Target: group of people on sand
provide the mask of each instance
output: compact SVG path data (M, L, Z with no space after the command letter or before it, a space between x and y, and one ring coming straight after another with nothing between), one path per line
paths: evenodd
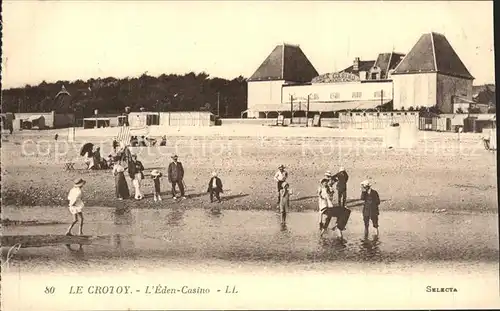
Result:
M332 229L337 232L341 239L351 214L351 210L346 207L347 187L349 176L344 167L340 167L337 173L333 174L329 171L326 172L321 180L317 192L318 200L319 222L320 235L323 236L327 231L332 218L336 218L336 222ZM377 191L373 190L369 180L366 180L361 183L361 194L360 198L363 202L363 209L364 233L367 237L369 233L369 223L371 222L376 231L376 235L380 234L378 230L379 226L378 222L380 199ZM277 172L275 173L274 178L277 183L278 197L278 206L281 217L281 224L286 226L286 215L289 208L290 196L293 193L287 180L288 174L283 165L280 165ZM338 196L338 206L333 205L335 189L337 190Z
M85 162L87 166L87 169L91 170L95 170L108 169L112 168L111 164L108 156L108 160L101 157L100 147L94 146L86 152L85 157Z
M332 228L342 238L352 211L346 207L347 187L349 176L344 168L340 167L339 171L334 175L328 170L321 179L317 192L318 200L319 222L320 235L323 236L327 231L332 218L336 218L336 222ZM132 182L135 193L134 197L137 201L143 199L144 195L141 188L142 182L145 178L143 164L138 160L136 155L124 148L113 157L113 167L112 171L115 178L115 193L118 200L128 199L130 194L125 175L126 170ZM369 226L370 220L378 236L378 220L380 199L377 191L373 190L369 179L361 182L361 195L360 199L364 202L363 207L363 218L366 237L369 232ZM274 176L277 185L278 197L278 208L281 215L281 224L285 227L287 213L289 209L292 191L288 182L288 173L281 164ZM71 230L80 219L80 234L82 234L83 220L82 208L83 209L82 193L81 189L86 182L78 178L68 195L69 209L73 217L73 221L66 234L71 235ZM173 155L167 170L168 181L171 185L171 194L173 199L177 201L177 186L180 193L180 198L185 199L184 168L177 155ZM221 202L220 195L223 191L222 181L214 171L208 183L207 191L210 195L210 202ZM161 178L163 174L154 168L149 175L153 182L153 198L155 202L162 201L161 192ZM335 190L337 191L337 206L333 205Z

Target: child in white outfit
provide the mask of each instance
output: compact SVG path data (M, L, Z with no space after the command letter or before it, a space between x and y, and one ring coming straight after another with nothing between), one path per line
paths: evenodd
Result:
M80 178L80 179L76 180L73 187L69 192L68 196L69 204L69 210L73 216L73 221L66 233L66 235L72 235L71 231L75 224L80 220L79 229L79 235L83 235L83 215L82 211L84 206L82 199L82 187L87 182Z

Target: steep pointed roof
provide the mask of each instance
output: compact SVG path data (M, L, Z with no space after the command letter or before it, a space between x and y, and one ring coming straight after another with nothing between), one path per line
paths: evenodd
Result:
M395 69L394 74L405 74L431 72L435 72L447 75L461 77L467 79L474 79L474 78L460 59L444 35L433 32L422 35L415 45Z
M375 60L371 60L365 61L361 60L359 61L358 70L354 70L352 65L340 71L340 72L344 72L349 73L358 74L359 71L369 71L374 65L376 61Z
M298 45L283 44L275 47L275 48L269 55L255 72L249 79L248 81L259 81L282 80L297 82L309 82L319 74Z

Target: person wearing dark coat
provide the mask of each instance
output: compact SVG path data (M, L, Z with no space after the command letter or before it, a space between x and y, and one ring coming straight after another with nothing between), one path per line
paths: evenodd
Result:
M212 177L209 182L207 192L210 193L210 202L213 203L214 199L214 195L217 200L220 204L221 200L220 197L220 193L223 193L223 187L221 179L218 177L216 172L212 172Z
M367 179L361 183L362 192L361 193L361 198L364 202L363 209L363 217L365 229L365 236L368 236L369 230L369 221L371 220L373 226L376 230L377 237L379 233L379 222L378 224L379 216L379 210L380 200L378 192L371 188L371 184Z
M130 194L128 186L125 177L125 172L126 168L122 163L119 156L117 156L112 160L114 160L113 169L113 174L115 177L115 192L117 199L121 200L130 198Z
M119 144L117 140L115 139L117 138L114 138L112 143L112 147L115 154L117 151L118 146L119 148Z
M338 203L339 207L344 207L344 209L346 204L347 190L347 184L349 177L347 173L343 167L340 167L339 172L336 174L332 176L333 181L336 182L336 186L338 194Z
M185 199L184 186L183 182L184 172L183 166L181 162L178 162L178 157L179 156L176 155L172 156L173 162L171 162L168 168L168 179L172 186L172 197L174 200L177 199L176 194L176 185L178 185L180 191L181 197L181 198Z

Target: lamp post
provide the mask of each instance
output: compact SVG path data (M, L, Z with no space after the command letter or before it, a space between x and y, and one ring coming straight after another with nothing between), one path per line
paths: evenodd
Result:
M307 99L306 114L306 127L308 127L308 116L309 110L310 98L310 94L308 94Z
M290 95L291 98L290 103L291 115L291 119L290 124L293 124L293 95Z

